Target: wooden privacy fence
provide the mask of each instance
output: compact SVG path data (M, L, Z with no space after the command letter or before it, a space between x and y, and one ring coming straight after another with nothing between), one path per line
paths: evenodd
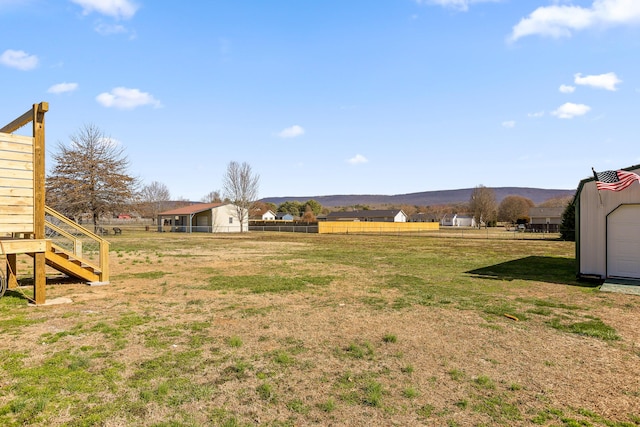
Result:
M328 234L332 233L336 234L377 233L381 234L396 233L431 231L437 231L440 227L438 222L386 222L342 221L320 221L318 224L318 233L323 234Z

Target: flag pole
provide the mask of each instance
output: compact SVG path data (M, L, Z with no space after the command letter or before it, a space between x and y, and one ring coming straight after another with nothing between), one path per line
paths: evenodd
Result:
M598 192L599 197L601 206L603 205L603 203L600 191L598 187L597 186L597 181L599 181L597 174L594 168L595 167L592 167L592 171L595 178L596 183L596 187Z

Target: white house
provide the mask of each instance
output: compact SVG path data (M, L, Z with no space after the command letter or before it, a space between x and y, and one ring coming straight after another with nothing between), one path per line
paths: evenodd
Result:
M163 212L158 215L158 231L190 232L207 232L212 233L248 231L248 216L243 217L242 228L235 205L222 203L199 203Z
M276 219L276 214L272 210L265 208L253 208L249 216L249 221L272 221Z
M276 219L276 216L274 212L270 210L268 210L262 214L261 219L267 221L272 221Z
M471 215L451 214L447 214L442 217L440 224L443 226L468 227L476 227L476 223L475 218Z
M581 180L574 200L576 208L576 253L578 276L599 279L617 278L640 279L640 183L636 181L622 191L598 190L595 177ZM623 170L640 174L640 164Z

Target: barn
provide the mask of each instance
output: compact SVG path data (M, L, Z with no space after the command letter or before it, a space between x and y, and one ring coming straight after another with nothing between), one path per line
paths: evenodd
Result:
M640 164L617 171L607 171L592 178L581 180L575 197L576 217L576 253L578 277L603 280L611 279L636 280L640 281L640 183L636 174L640 174ZM628 185L621 185L629 176Z

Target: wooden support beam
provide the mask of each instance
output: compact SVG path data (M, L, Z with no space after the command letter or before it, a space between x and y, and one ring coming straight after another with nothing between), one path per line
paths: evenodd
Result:
M42 102L43 103L33 105L32 115L32 119L34 143L33 147L34 197L34 235L35 239L45 239L45 114L48 110L48 103ZM45 291L46 285L46 259L44 253L36 253L34 256L34 295L35 305L44 304L46 301Z
M29 110L13 121L2 128L0 132L11 133L17 130L31 121L33 116L31 110Z
M14 239L12 240L0 240L0 255L7 254L41 253L44 253L47 249L47 240L23 239Z
M7 270L6 275L7 279L8 289L16 289L18 284L17 281L17 254L6 254L7 262Z
M109 267L109 244L106 240L102 239L100 243L100 266L101 270L100 275L100 282L109 282L109 274L110 276Z
M36 305L44 304L46 301L45 289L46 287L46 271L45 273L46 264L45 253L34 253L34 300Z
M0 129L0 132L11 133L15 131L24 126L33 120L34 116L34 111L37 105L39 111L43 113L47 112L49 107L47 102L43 102L39 104L34 104L34 109L28 111L23 114L22 115Z

